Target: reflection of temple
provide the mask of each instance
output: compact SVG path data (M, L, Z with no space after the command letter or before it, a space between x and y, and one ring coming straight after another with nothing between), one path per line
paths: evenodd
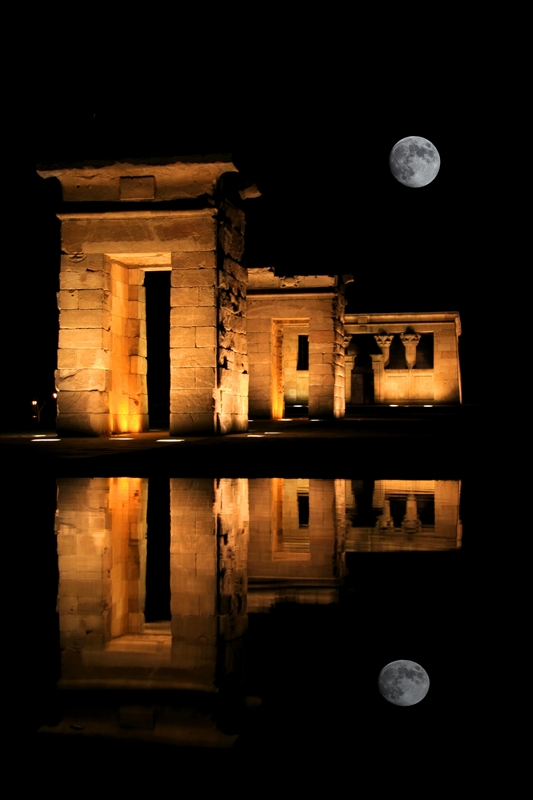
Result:
M460 548L459 481L362 481L297 479L182 479L158 480L159 515L150 514L151 479L132 478L58 479L57 542L59 561L59 604L63 686L153 688L183 688L212 692L229 679L239 682L242 640L249 613L266 612L278 602L329 603L336 600L345 569L345 552L384 550L440 550ZM164 541L171 558L157 562L157 543ZM160 594L164 602L154 603L153 592Z
M459 314L413 314L345 316L345 286L352 276L276 276L272 269L245 269L243 201L255 194L241 184L229 156L214 156L132 163L124 162L54 166L39 170L41 176L60 180L63 202L61 218L62 247L59 296L60 323L57 373L59 432L93 435L146 431L149 425L146 306L147 273L168 273L169 305L159 313L168 317L170 366L167 388L169 424L171 433L229 433L247 430L248 416L279 418L290 412L336 418L344 416L346 403L460 403L460 387L457 338L460 332Z
M346 552L372 552L408 550L446 550L461 547L462 527L459 515L460 481L428 481L384 480L380 481L352 481L347 485L346 532Z

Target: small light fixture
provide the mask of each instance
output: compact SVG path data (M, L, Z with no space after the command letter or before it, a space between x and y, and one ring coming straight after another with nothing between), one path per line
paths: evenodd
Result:
M182 442L186 440L183 439L168 438L166 439L158 439L156 440L157 442L168 443Z

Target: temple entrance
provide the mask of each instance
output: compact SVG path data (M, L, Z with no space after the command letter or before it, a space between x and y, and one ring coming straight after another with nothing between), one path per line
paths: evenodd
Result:
M149 430L169 430L170 398L170 270L146 270L144 280L146 296L147 373Z
M308 416L309 396L309 320L296 320L273 320L273 357L272 362L273 372L272 419L278 419L285 417L301 417Z

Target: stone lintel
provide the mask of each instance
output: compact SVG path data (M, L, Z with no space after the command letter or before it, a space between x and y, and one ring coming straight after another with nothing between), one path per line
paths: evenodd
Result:
M76 165L45 165L37 170L39 175L44 178L54 177L60 180L64 202L118 202L123 201L156 202L212 196L219 180L224 173L238 172L229 155L213 155L166 159L146 159L142 161L121 161L95 164L83 163Z

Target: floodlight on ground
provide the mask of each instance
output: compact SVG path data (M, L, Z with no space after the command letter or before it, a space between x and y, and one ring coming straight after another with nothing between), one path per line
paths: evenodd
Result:
M186 441L183 439L167 438L165 439L159 439L155 440L158 442L167 443L173 443Z

